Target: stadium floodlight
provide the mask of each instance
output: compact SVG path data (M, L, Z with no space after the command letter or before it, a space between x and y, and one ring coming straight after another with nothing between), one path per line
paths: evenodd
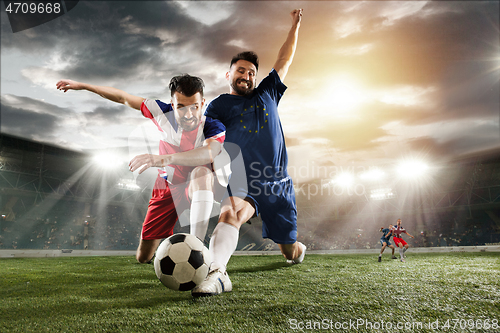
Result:
M344 172L335 177L334 182L337 185L341 187L346 188L353 186L354 182L354 177L351 173L345 172Z
M123 178L119 180L119 181L116 185L117 188L130 191L140 191L141 187L136 184L134 180L130 179Z
M398 175L405 178L417 178L425 174L428 169L428 165L425 163L421 161L415 160L407 160L399 163L397 170Z
M371 169L367 171L360 174L359 177L360 179L368 181L379 181L384 179L386 175L387 174L383 171L377 168L375 169Z
M101 167L102 168L107 169L111 169L119 167L124 161L122 157L116 154L110 153L102 153L97 155L96 155L92 158L94 163Z
M373 200L384 200L389 199L395 197L394 190L393 192L392 188L381 188L379 189L374 189L370 191L370 198Z

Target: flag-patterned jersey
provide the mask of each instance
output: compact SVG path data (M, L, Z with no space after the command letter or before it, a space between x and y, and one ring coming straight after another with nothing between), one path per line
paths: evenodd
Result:
M174 111L171 105L164 103L159 100L145 99L141 106L141 111L144 116L152 120L157 127L160 133L159 155L164 155L187 151L204 146L205 139L215 139L221 143L225 141L225 127L220 121L207 117L203 116L197 129L190 131L185 131L176 123ZM169 165L159 170L159 175L172 184L180 184L188 181L189 173L195 168L186 166Z
M406 233L406 230L401 226L393 226L392 230L394 238L395 237L396 237L400 238L402 233Z

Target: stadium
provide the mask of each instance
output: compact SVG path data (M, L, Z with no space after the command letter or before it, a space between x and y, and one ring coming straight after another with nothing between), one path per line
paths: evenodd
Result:
M63 1L30 1L6 2L0 15L1 36L0 157L0 332L7 332L274 332L500 332L500 42L499 1ZM270 189L273 195L258 194L253 206L248 200L220 208L226 182L244 180L235 191L250 189L249 171L256 172L254 189ZM408 234L402 234L410 249L381 252L383 231L400 219ZM222 145L230 153L233 178L209 184L211 161L218 177L229 170L215 166ZM191 182L192 188L173 187L170 198L159 175ZM157 245L175 223L174 236ZM182 204L191 207L176 218ZM267 231L280 246L262 236ZM191 174L186 167L202 167ZM251 217L257 207L262 215Z
M489 151L460 158L435 168L432 185L398 182L393 184L368 181L362 183L364 171L353 175L359 181L357 193L320 180L297 186L299 237L309 248L305 263L294 267L285 264L274 244L261 236L261 222L256 217L242 227L236 256L231 260L229 272L233 275L237 292L193 303L189 293L170 291L158 282L150 265L138 265L133 258L152 185L151 179L130 179L125 166L116 161L113 171L95 166L95 154L78 152L9 135L2 134L0 155L1 207L0 250L4 292L2 313L14 319L3 321L2 331L35 331L37 326L65 332L68 325L74 325L76 331L140 331L153 329L168 332L205 332L220 327L228 331L276 332L301 330L366 331L389 329L396 331L441 331L477 331L478 327L494 327L499 311L498 299L500 188L500 155L498 151ZM416 239L407 239L411 247L406 264L390 260L388 248L381 264L375 261L380 250L378 229L401 217ZM264 302L271 313L261 309L247 312L248 317L240 318L219 302L230 297L240 311ZM391 303L403 301L414 306L401 310L406 319L395 321L398 311L390 308ZM388 298L379 296L391 284L410 290L394 294ZM228 310L210 319L208 312L221 308ZM83 322L76 322L70 308L86 318ZM282 281L264 287L260 279ZM126 312L130 319L116 320L116 314ZM421 301L436 293L440 295L434 302ZM43 317L55 312L57 320L49 322ZM186 313L176 317L166 316L170 311ZM34 306L42 315L28 314ZM392 189L381 196L379 188ZM61 301L69 307L65 310L57 304ZM210 223L209 236L215 224L216 219ZM176 226L175 232L189 231ZM351 297L352 291L364 301ZM120 156L120 149L114 149L115 156ZM162 311L161 320L154 311ZM14 316L19 311L27 316ZM306 311L294 316L296 310Z
M407 241L414 248L490 246L500 245L500 151L488 151L460 158L442 165L436 165L432 180L411 180L392 183L369 179L365 180L366 171L351 173L358 178L352 185L338 185L334 180L326 183L323 179L303 184L296 184L298 210L299 238L312 250L324 251L335 250L366 250L379 248L377 233L381 226L386 227L401 218L416 237ZM110 162L113 170L96 166L95 157L97 153L81 153L8 135L1 134L1 236L0 250L42 250L135 251L138 245L140 228L153 185L151 179L133 179L119 153L127 149L113 149L117 160ZM237 250L246 251L276 251L277 247L273 242L262 239L260 218L254 218L242 230ZM331 174L326 169L315 173L325 176ZM189 231L188 227L181 228L178 224L176 232Z

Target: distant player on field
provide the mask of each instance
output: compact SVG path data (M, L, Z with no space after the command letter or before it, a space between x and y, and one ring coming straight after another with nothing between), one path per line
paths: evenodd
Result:
M162 239L171 236L178 217L183 210L190 207L191 233L203 240L205 237L212 208L214 196L213 192L214 178L209 165L220 152L225 138L225 128L220 121L201 115L204 103L203 92L204 84L201 78L186 74L171 78L169 86L171 93L171 102L167 104L161 101L134 96L115 88L99 86L68 80L61 80L56 85L58 90L87 90L111 101L123 104L140 111L144 117L151 119L157 127L161 135L159 155L149 154L138 155L129 162L130 171L139 170L140 174L150 167L160 168L152 193L142 230L140 242L136 254L136 259L142 263L151 262L155 252Z
M239 170L232 170L232 182L228 187L228 196L223 200L219 220L210 240L210 250L212 261L209 274L206 280L192 290L193 297L215 295L232 290L232 285L226 271L226 266L237 246L240 227L255 215L261 214L263 224L262 237L272 239L279 247L284 257L292 264L302 263L305 255L306 246L297 241L297 213L293 183L287 171L287 154L284 136L278 112L278 104L286 89L283 81L292 62L297 44L302 14L302 9L296 9L291 12L292 25L270 73L257 85L256 79L259 63L257 55L253 52L241 52L231 59L229 71L225 74L229 84L229 94L221 94L209 104L206 111L207 116L220 120L227 128L227 142L233 143L240 147L245 166ZM234 184L234 179L242 179L246 188ZM241 169L246 171L245 175L241 174Z
M410 246L401 238L401 234L404 233L411 237L411 239L415 237L411 235L401 226L401 219L397 219L397 226L393 227L391 231L393 235L393 240L395 244L399 247L400 258L401 262L405 262L404 258L404 254Z
M380 242L382 246L378 259L378 262L381 262L382 256L382 254L387 246L391 248L392 250L392 259L397 259L394 255L395 251L395 247L390 243L390 238L392 234L391 230L393 227L393 225L389 225L389 228L385 228L381 227L379 231L384 233L383 234L382 238L381 236Z

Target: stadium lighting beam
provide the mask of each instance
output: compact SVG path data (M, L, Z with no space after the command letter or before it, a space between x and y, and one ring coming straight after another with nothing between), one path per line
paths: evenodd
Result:
M111 169L119 167L123 162L123 159L119 156L115 154L109 153L104 153L96 155L92 158L92 159L95 164L104 169Z
M403 161L399 164L397 168L397 172L401 177L409 179L413 178L417 178L425 174L429 168L427 164L421 161L415 160L410 160L406 161Z

